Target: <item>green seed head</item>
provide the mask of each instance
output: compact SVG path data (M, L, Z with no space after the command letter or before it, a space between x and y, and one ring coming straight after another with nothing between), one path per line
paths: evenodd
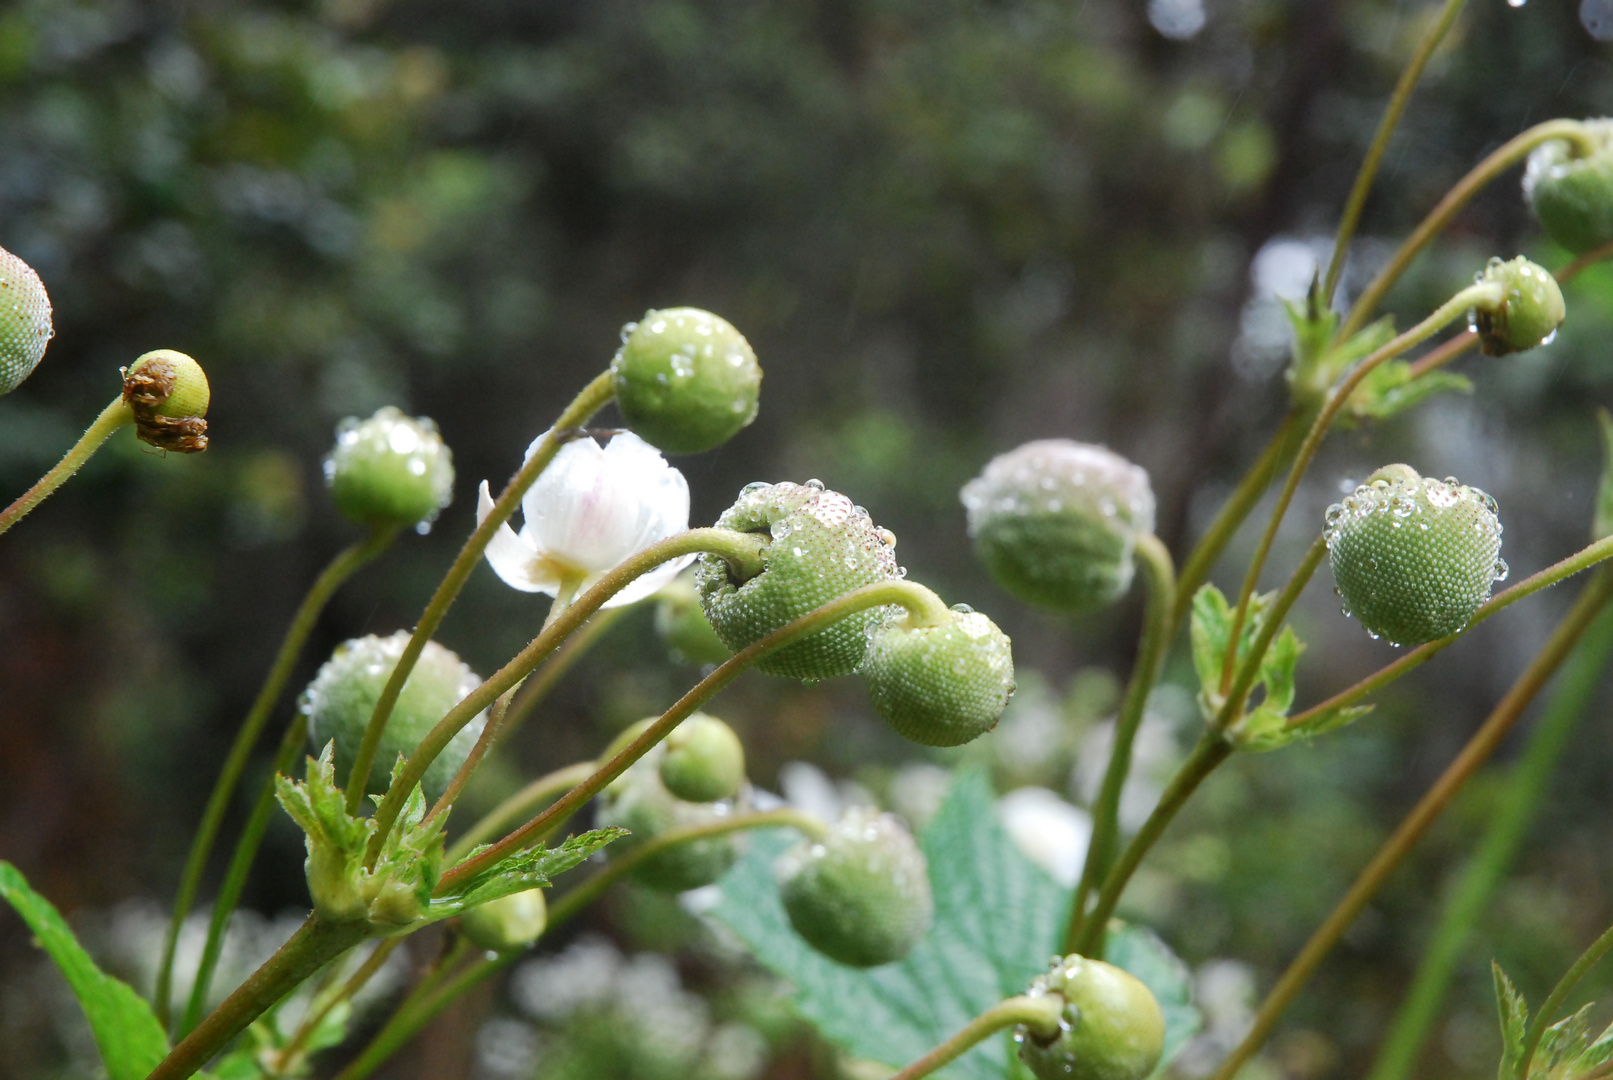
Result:
M353 764L374 706L411 636L405 630L386 637L371 635L342 643L305 690L298 707L308 719L310 743L316 751L335 740L337 777L345 778ZM368 791L378 792L386 789L396 756L410 754L447 712L481 684L481 679L450 650L429 641L405 683L383 735L368 780ZM428 800L439 796L467 757L481 731L486 714L478 715L450 741L426 772L422 782Z
M460 930L472 944L481 949L503 953L529 947L539 938L546 926L547 912L542 888L534 888L489 901L464 912L461 917Z
M1597 145L1594 152L1581 156L1581 146L1568 140L1551 140L1536 148L1530 155L1523 180L1523 194L1548 236L1576 255L1613 241L1613 119L1604 118L1582 121L1582 131Z
M782 855L775 868L784 907L793 927L814 949L845 965L871 968L905 957L929 929L933 915L933 901L924 855L897 817L862 808L851 808L823 839L803 842Z
M1127 591L1133 576L1136 535L1153 531L1155 502L1146 471L1103 447L1058 439L1033 441L991 460L981 475L963 487L961 494L976 552L999 585L1021 600L1051 611L1071 613L1094 610L1115 601Z
M337 425L336 445L324 461L324 474L338 510L349 519L362 524L428 525L451 499L454 474L451 455L431 418L410 418L394 407L385 406L364 422L350 416Z
M661 780L658 766L665 750L659 746L637 762L606 789L597 824L627 828L631 834L612 843L609 855L624 855L641 844L671 830L713 823L733 815L736 808L732 800L696 803L674 797ZM726 834L683 842L638 863L631 873L640 883L660 891L679 892L711 884L723 875L737 858L738 851L734 836Z
M745 758L742 744L732 728L717 718L697 712L687 718L667 736L658 769L660 778L670 793L680 799L698 804L736 797L745 779Z
M1163 1050L1165 1027L1162 1011L1146 985L1126 971L1101 961L1072 955L1055 961L1050 972L1035 979L1027 993L1031 996L1059 995L1065 1002L1058 1035L1046 1042L1022 1026L1014 1035L1021 1059L1040 1080L1145 1080L1155 1069Z
M1551 342L1565 316L1564 300L1556 279L1545 269L1520 256L1510 261L1491 258L1487 269L1475 279L1481 283L1499 283L1505 290L1501 304L1497 309L1475 308L1470 319L1480 336L1481 351L1487 355L1496 356L1525 351Z
M1460 631L1490 595L1492 583L1506 577L1506 563L1499 559L1502 529L1491 497L1452 478L1441 481L1421 477L1404 465L1382 470L1327 512L1325 537L1336 582L1347 613L1358 617L1370 634L1403 645L1416 645Z
M1010 639L987 617L959 604L947 624L931 627L914 627L906 613L892 614L871 631L869 653L861 670L876 710L899 733L916 742L933 746L954 746L966 743L994 728L1015 688Z
M744 581L736 579L729 564L716 554L703 555L698 565L697 582L706 615L718 637L736 652L788 623L857 588L896 576L893 535L875 526L866 511L838 492L828 491L818 482L749 485L717 522L717 527L769 535L764 571ZM843 619L825 629L796 640L760 661L757 668L774 675L804 679L822 679L851 673L862 663L868 648L866 628L881 619L876 608Z
M656 630L676 658L694 664L721 664L733 654L717 635L702 610L699 593L692 574L684 574L659 592L655 621Z
M145 353L127 368L127 376L139 373L154 375L160 370L170 373L173 381L165 399L151 410L158 416L172 418L205 417L210 401L210 387L204 371L198 362L188 355L172 350L163 349Z
M30 266L4 248L0 248L0 396L11 392L30 374L40 361L53 334L50 302L42 282Z
M697 308L674 308L648 311L641 321L624 327L623 345L613 360L611 370L618 405L629 426L645 440L666 453L698 453L721 445L756 418L762 373L751 346L730 323L711 313Z

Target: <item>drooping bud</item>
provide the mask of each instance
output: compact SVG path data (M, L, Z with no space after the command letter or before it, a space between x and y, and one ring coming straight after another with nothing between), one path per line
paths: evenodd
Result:
M1613 119L1602 118L1582 121L1581 131L1597 148L1587 155L1577 142L1556 138L1540 145L1530 155L1523 180L1523 193L1548 236L1568 250L1579 255L1613 241Z
M730 323L707 311L687 307L648 311L640 322L624 327L623 345L613 360L611 370L618 405L630 428L665 453L698 453L721 445L756 418L762 373L750 345Z
M950 621L938 626L915 626L907 612L892 613L870 632L870 648L861 670L876 710L900 735L929 746L956 746L968 742L994 728L1015 688L1011 641L988 617L958 604Z
M677 658L692 664L720 664L734 655L717 635L702 609L699 592L691 574L681 575L661 590L657 597L655 624L658 634Z
M430 523L451 499L454 476L451 454L431 418L410 418L395 407L385 406L365 421L351 416L337 424L335 446L324 461L324 475L339 512L359 524L412 526Z
M1073 955L1055 960L1051 971L1034 979L1027 996L1059 995L1065 1003L1058 1033L1048 1041L1022 1026L1015 1034L1020 1058L1040 1080L1146 1080L1157 1066L1164 1047L1165 1025L1162 1010L1149 988L1129 972L1104 962Z
M1471 315L1472 324L1479 334L1481 351L1488 355L1497 356L1529 350L1552 341L1565 316L1564 300L1556 279L1550 272L1520 255L1511 261L1492 258L1484 272L1476 277L1478 282L1500 284L1504 290L1503 300L1497 308L1476 307Z
M668 791L659 774L658 767L663 751L660 746L639 760L606 789L597 824L627 828L631 834L611 844L609 855L620 856L671 830L713 823L732 815L737 807L732 800L698 803L679 799ZM727 834L692 840L675 845L636 864L631 875L644 886L663 891L680 892L712 884L730 868L739 854L734 837Z
M0 396L9 393L24 381L41 360L53 332L51 307L44 285L31 267L9 251L0 247Z
M712 802L737 796L745 779L745 757L742 744L731 727L717 718L697 712L687 718L664 739L665 752L660 758L659 775L669 792L679 799L697 803Z
M1146 471L1103 447L1061 439L1032 441L993 459L980 476L966 484L961 493L976 551L998 584L1021 600L1051 611L1073 613L1094 610L1115 601L1127 591L1133 576L1136 537L1153 531L1155 502Z
M184 353L164 349L145 353L124 371L123 397L133 413L138 439L161 449L185 453L203 452L208 446L206 414L210 401L210 387L204 371L198 362Z
M534 888L493 900L469 909L461 915L461 931L472 944L481 949L502 953L529 947L540 937L546 927L547 914L546 901L541 888Z

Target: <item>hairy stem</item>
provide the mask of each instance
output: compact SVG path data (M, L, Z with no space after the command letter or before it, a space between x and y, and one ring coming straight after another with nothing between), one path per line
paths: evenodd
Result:
M497 836L502 830L540 806L553 800L590 776L597 768L597 762L586 761L563 767L531 782L496 807L459 838L447 852L445 863L450 866L466 855L477 845Z
M133 421L133 412L120 394L100 414L63 458L25 493L0 512L0 534L3 534L71 477L95 452L103 442L120 428Z
M1065 1004L1064 999L1055 993L1038 997L1022 995L1007 999L993 1006L972 1020L956 1034L916 1061L891 1076L890 1080L919 1080L954 1060L990 1036L1006 1028L1024 1024L1034 1036L1049 1040L1058 1037L1060 1020Z

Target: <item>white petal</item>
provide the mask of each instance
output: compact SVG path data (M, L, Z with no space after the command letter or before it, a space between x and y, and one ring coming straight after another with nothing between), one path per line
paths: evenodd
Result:
M587 438L568 442L533 486L523 504L528 521L522 533L544 554L587 571L604 572L651 544L687 527L688 485L679 472L668 465L659 453L629 432L615 436L606 448Z
M557 593L559 583L552 566L547 560L541 558L536 550L519 536L505 523L500 526L485 550L485 557L497 575L507 584L521 591L546 593L551 596ZM479 526L492 511L494 503L486 480L479 486L477 520Z
M602 608L609 608L625 606L650 597L668 585L682 569L691 563L698 556L690 554L676 558L637 578L603 604Z

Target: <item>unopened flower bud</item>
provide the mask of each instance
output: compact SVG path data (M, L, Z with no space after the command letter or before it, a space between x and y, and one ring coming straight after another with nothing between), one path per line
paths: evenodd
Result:
M545 930L547 917L546 902L542 888L534 888L489 901L465 911L461 916L460 930L472 944L481 949L503 953L525 948L533 944Z
M655 623L657 632L676 658L693 664L719 664L729 659L733 654L717 635L703 611L698 590L691 575L684 574L673 581L658 593Z
M9 393L24 381L40 361L53 334L51 305L43 284L29 264L0 247L0 396Z
M674 308L648 311L641 321L624 328L623 344L611 365L617 403L630 428L665 453L696 453L718 447L751 422L756 417L762 373L751 346L730 323L711 313L697 308Z
M1552 342L1565 316L1565 303L1557 281L1549 271L1521 256L1510 261L1492 258L1486 270L1475 279L1479 282L1500 284L1505 291L1500 305L1494 308L1476 307L1470 319L1479 334L1481 351L1494 357L1527 350Z
M349 519L365 525L416 525L429 523L451 499L454 476L451 454L431 418L410 418L395 407L386 406L364 422L350 416L338 424L335 446L324 462L324 475L338 510Z
M1065 1003L1057 1035L1047 1041L1022 1026L1013 1036L1019 1045L1019 1057L1040 1080L1145 1080L1154 1070L1164 1049L1165 1021L1157 1000L1145 984L1125 970L1098 960L1072 955L1055 961L1050 972L1035 978L1027 994L1031 996L1059 995Z
M1613 119L1603 118L1583 121L1580 126L1585 136L1597 147L1587 155L1579 143L1564 139L1549 140L1531 152L1523 180L1523 193L1548 236L1568 250L1580 254L1613 241Z
M1015 688L1011 641L989 618L959 604L948 622L938 626L914 626L907 612L893 613L871 631L869 652L860 671L876 710L898 733L918 743L933 746L957 746L972 740L994 728Z
M606 789L597 824L627 828L631 834L611 844L609 855L624 855L641 844L672 830L718 822L736 811L733 801L691 802L675 797L662 782L657 768L663 748L659 748L638 761ZM679 843L636 864L631 875L643 885L660 891L680 892L712 884L730 868L739 853L732 835L719 835Z
M677 798L696 803L712 802L737 796L745 778L745 757L742 744L731 727L717 718L697 712L687 718L667 736L658 769L660 777L668 790Z
M206 414L210 401L210 386L201 365L190 356L173 350L162 349L143 354L124 371L123 397L133 414L137 436L144 442L165 450L187 453L201 452L208 446Z

